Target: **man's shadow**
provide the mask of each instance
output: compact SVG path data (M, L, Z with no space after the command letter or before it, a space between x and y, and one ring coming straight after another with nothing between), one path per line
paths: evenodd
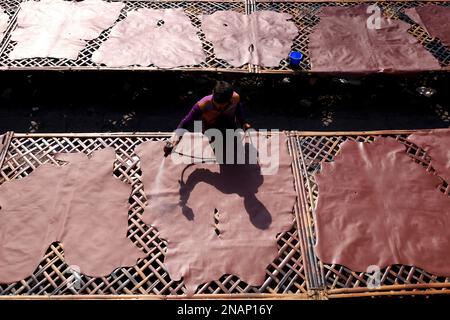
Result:
M187 178L184 183L182 176L180 182L180 201L179 203L182 208L183 215L189 220L193 220L194 216L193 210L187 204L191 193L197 184L203 182L208 184L224 194L236 194L243 199L244 206L250 220L254 226L260 229L267 229L273 220L270 213L267 209L256 197L259 187L264 183L264 178L261 172L260 164L249 163L247 158L244 164L219 164L219 172L213 172L204 168L194 170ZM245 146L246 155L250 154L250 147L257 154L252 145L246 143ZM237 208L228 208L228 214L234 215L233 210L239 209ZM201 195L204 197L209 195ZM210 202L214 202L213 198Z

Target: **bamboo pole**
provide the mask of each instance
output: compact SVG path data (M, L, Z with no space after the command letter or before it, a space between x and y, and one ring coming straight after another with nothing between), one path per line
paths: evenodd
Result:
M348 136L369 135L392 135L411 134L417 131L426 131L431 129L408 129L406 130L385 130L363 131L291 131L291 134L299 136Z
M245 74L249 73L249 66L243 69L223 68L209 68L191 67L164 69L159 68L155 67L126 67L118 68L99 66L35 66L31 67L13 66L0 66L0 71L119 71L134 71L138 72L155 71L168 72L172 71L187 72L205 72L228 73Z
M301 191L302 187L299 182L300 177L300 173L298 171L300 168L296 160L297 160L296 151L293 146L292 137L288 137L288 145L293 161L292 169L293 169L294 182L296 190L297 197L294 209L296 223L297 225L299 240L301 245L301 249L304 267L305 267L305 276L308 290L315 287L315 279L310 278L314 276L314 272L310 270L311 267L309 262L308 247L307 241L305 233L306 233L305 226L301 219L300 211L303 210L302 205L303 203L301 199L302 197Z
M306 197L301 172L302 168L299 157L302 155L296 143L294 136L289 139L292 150L293 161L295 170L293 170L298 201L295 208L296 218L299 225L299 236L303 245L303 256L308 289L315 290L319 289L324 289L323 285L322 276L316 267L315 261L316 257L312 249L313 244L310 242L312 236L308 226L312 225L308 222L306 202L305 197Z
M19 12L18 8L14 13L12 17L10 19L8 23L7 29L6 29L3 34L6 36L4 36L2 41L3 43L0 49L0 56L4 54L3 53L8 45L10 41L11 35L12 30L14 30L17 24L17 17Z
M110 138L119 137L127 138L138 137L156 137L165 138L173 136L173 132L112 132L110 133L14 133L14 138L93 138L112 137Z
M98 133L92 132L90 133L14 133L14 138L40 138L38 137L47 138L57 138L61 137L74 138L86 138L109 137L159 137L163 138L170 137L174 132L116 132ZM300 137L311 136L347 136L370 135L400 135L411 134L417 131L428 130L431 129L412 129L410 130L386 130L364 131L294 131L296 130L288 131L280 131L285 133L289 136L296 136ZM268 134L272 134L269 131Z
M308 294L261 294L255 293L253 294L197 294L190 297L183 295L174 296L158 295L95 295L31 295L3 296L0 296L0 300L188 300L205 300L209 299L214 300L221 300L225 299L229 300L238 299L244 299L249 300L253 299L264 300L308 300Z
M302 197L303 211L304 211L302 216L305 220L304 224L309 227L306 230L307 234L307 238L310 250L309 251L312 266L317 279L317 287L324 290L324 276L322 268L317 263L318 259L315 253L314 248L315 245L313 231L313 226L314 224L313 217L310 216L308 206L308 196L310 200L312 208L314 207L312 192L310 184L308 178L306 177L307 180L306 187L302 176L300 176L302 183ZM303 153L301 148L296 142L296 149L298 153L299 157L299 162L301 166L300 170L304 172L307 176L307 170Z
M418 296L439 295L450 295L450 290L445 290L439 291L435 290L429 291L431 290L421 291L401 291L378 292L370 292L350 294L344 294L328 295L327 298L330 299L354 298L372 297L383 296Z
M445 289L450 288L450 282L445 282L441 283L430 283L410 284L388 285L384 285L378 288L371 289L366 287L351 288L347 288L333 289L326 291L330 294L339 294L356 293L369 292L374 293L382 291L401 290L424 289L436 288L441 289L439 288Z
M0 170L3 166L3 163L5 159L8 152L10 143L13 135L13 132L11 131L7 131L5 135L3 147L0 153Z
M174 132L97 132L91 132L89 133L14 133L14 138L119 138L146 137L167 138L172 136ZM276 134L270 131L269 131L265 134L270 135Z

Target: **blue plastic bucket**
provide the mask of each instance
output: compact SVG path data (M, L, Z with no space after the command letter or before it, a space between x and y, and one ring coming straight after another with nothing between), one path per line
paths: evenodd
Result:
M295 51L291 51L289 55L289 61L292 66L299 66L299 65L303 58L303 54L301 52Z

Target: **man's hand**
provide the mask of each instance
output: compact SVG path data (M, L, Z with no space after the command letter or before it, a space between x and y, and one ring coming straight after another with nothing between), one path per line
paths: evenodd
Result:
M172 152L174 148L174 146L171 141L167 141L163 148L164 156L165 157L169 156Z
M175 136L174 136L171 140L167 141L163 148L164 156L166 157L172 153L172 152L175 148L181 139L181 137Z
M174 148L176 147L181 140L182 138L182 136L174 135L171 140L171 144L172 143Z
M244 123L242 127L244 131L248 130L248 129L252 128L250 124L248 123Z

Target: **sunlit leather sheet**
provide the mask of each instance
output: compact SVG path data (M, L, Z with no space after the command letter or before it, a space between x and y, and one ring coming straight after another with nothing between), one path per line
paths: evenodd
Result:
M263 137L255 148L260 151L260 159L257 164L235 164L199 163L198 158L208 159L211 154L208 141L205 137L186 133L175 151L185 155L197 157L191 162L181 163L170 157L163 160L162 153L164 142L147 142L137 146L136 151L141 160L144 187L149 203L143 215L143 221L156 227L162 237L168 241L168 248L164 263L172 280L179 280L183 278L189 294L193 294L198 285L218 279L225 274L234 274L250 285L262 285L266 276L264 270L278 255L276 235L292 228L294 218L292 214L295 200L291 167L291 158L287 151L285 134L270 138ZM265 175L268 164L273 163L272 154L279 154L277 173ZM264 143L274 147L266 158L263 154ZM195 147L182 145L194 140L199 143ZM249 148L256 144L258 140L254 135L252 146L247 141L245 145ZM218 209L218 218L215 222L214 209Z
M112 172L115 153L113 148L107 148L93 153L90 159L84 153L71 153L59 154L54 158L69 162L63 166L45 164L38 167L27 177L6 182L0 186L0 283L8 283L21 280L32 274L43 257L46 250L52 242L62 241L65 262L80 273L93 277L106 276L118 267L135 265L139 257L145 257L144 253L127 238L128 216L128 201L131 191L131 186L114 177Z
M411 17L414 21L422 26L432 37L436 37L440 39L444 45L450 47L450 7L446 7L438 5L432 5L428 4L428 5L406 9L405 11L407 15Z
M293 17L289 14L272 11L260 11L247 15L231 11L218 11L210 15L204 15L201 17L202 27L206 37L214 46L214 52L218 58L226 61L234 67L238 67L248 63L269 67L275 67L279 65L281 60L287 58L294 40L298 33L297 27L290 19Z
M352 72L357 73L432 70L441 69L438 61L411 35L407 31L411 26L403 21L386 19L382 17L378 20L370 17L374 14L368 12L368 5L361 5L353 7L322 7L320 14L320 22L314 29L310 36L309 50L311 57L311 70L319 72Z
M322 162L322 170L315 176L319 192L318 201L315 213L315 226L317 233L316 254L324 263L344 265L354 271L365 272L372 265L382 268L394 264L414 265L436 275L450 276L450 197L437 190L442 181L435 175L426 171L421 165L416 163L407 155L405 146L391 138L378 138L374 143L347 141L341 144L339 152L332 162Z
M76 59L88 40L92 40L98 37L102 31L110 27L116 20L125 4L121 2L109 2L98 0L70 1L56 0L22 1L17 19L17 27L11 34L11 40L17 42L9 55L10 59L20 59L38 57L46 57Z
M114 26L108 39L93 55L93 62L101 63L111 67L121 67L135 65L146 66L153 65L163 68L171 68L180 66L195 65L205 62L206 56L203 51L202 44L197 34L199 30L192 25L191 21L182 9L144 9L128 12L127 18L121 21Z

